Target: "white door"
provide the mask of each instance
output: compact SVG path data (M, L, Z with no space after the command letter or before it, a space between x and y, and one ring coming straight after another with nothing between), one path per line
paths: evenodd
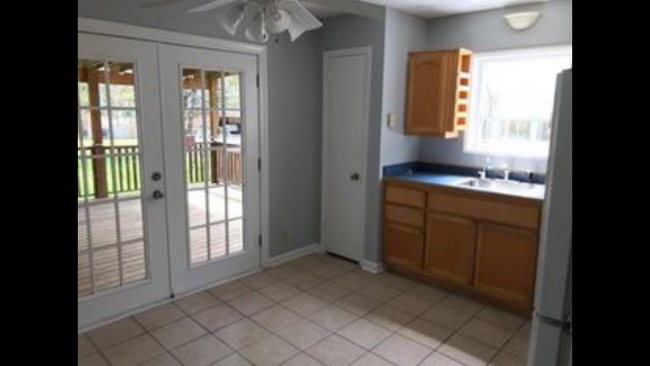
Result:
M321 241L326 251L360 262L363 258L365 218L365 181L367 150L367 136L368 132L371 52L369 47L325 52L324 57L324 86L323 169Z
M172 294L180 294L260 268L260 248L259 244L260 224L260 173L258 169L259 147L257 56L160 44L161 83L164 106L163 116L167 186Z
M170 294L167 249L165 199L154 192L164 192L164 180L151 178L164 175L161 133L158 66L156 45L152 43L78 33L78 329L82 329L130 310L167 298Z

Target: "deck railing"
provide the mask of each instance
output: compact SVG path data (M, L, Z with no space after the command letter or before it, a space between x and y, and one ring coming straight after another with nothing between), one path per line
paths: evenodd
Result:
M104 198L113 193L123 193L139 191L141 187L141 168L139 158L139 147L136 145L114 146L114 153L110 154L110 148L101 146L95 147L85 147L86 167L86 185L84 185L83 176L81 148L78 148L78 198ZM224 183L224 164L228 163L228 183L239 185L243 183L241 147L218 148L219 144L211 143L211 149L206 150L206 143L198 143L191 147L186 148L185 158L186 180L189 184L195 184L204 183L206 178L212 183L219 184ZM207 153L207 161L209 169L206 169L204 153Z

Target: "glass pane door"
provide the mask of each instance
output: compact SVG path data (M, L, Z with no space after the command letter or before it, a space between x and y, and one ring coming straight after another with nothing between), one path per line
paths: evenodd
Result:
M163 93L178 102L164 104L165 150L166 169L170 172L167 184L169 205L174 211L169 213L172 273L172 290L176 293L187 292L259 268L260 264L259 232L260 228L260 190L258 164L259 153L258 90L256 86L257 60L256 56L165 45L160 46Z
M78 33L78 178L78 326L80 330L100 322L114 318L141 306L170 297L169 271L164 173L157 50L154 43Z

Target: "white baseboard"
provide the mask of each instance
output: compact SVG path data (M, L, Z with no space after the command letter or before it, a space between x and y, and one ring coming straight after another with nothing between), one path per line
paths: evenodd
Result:
M385 269L383 265L384 264L379 263L371 262L367 260L363 259L360 264L362 269L373 274L378 274L384 271Z
M272 267L277 266L281 264L304 256L312 253L320 251L320 243L314 243L286 253L269 258L264 265L264 267Z

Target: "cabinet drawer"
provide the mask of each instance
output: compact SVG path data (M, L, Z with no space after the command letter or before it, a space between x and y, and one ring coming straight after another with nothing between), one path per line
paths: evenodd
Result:
M480 220L495 222L524 228L535 229L538 227L539 219L539 210L537 207L475 198L468 198L463 196L431 193L430 192L428 202L428 207L433 210L451 213Z
M424 220L425 212L422 210L387 204L385 206L385 218L390 221L403 224L421 228L425 227L424 226Z
M411 206L425 208L425 192L412 189L390 186L389 184L386 188L386 201L389 202Z

